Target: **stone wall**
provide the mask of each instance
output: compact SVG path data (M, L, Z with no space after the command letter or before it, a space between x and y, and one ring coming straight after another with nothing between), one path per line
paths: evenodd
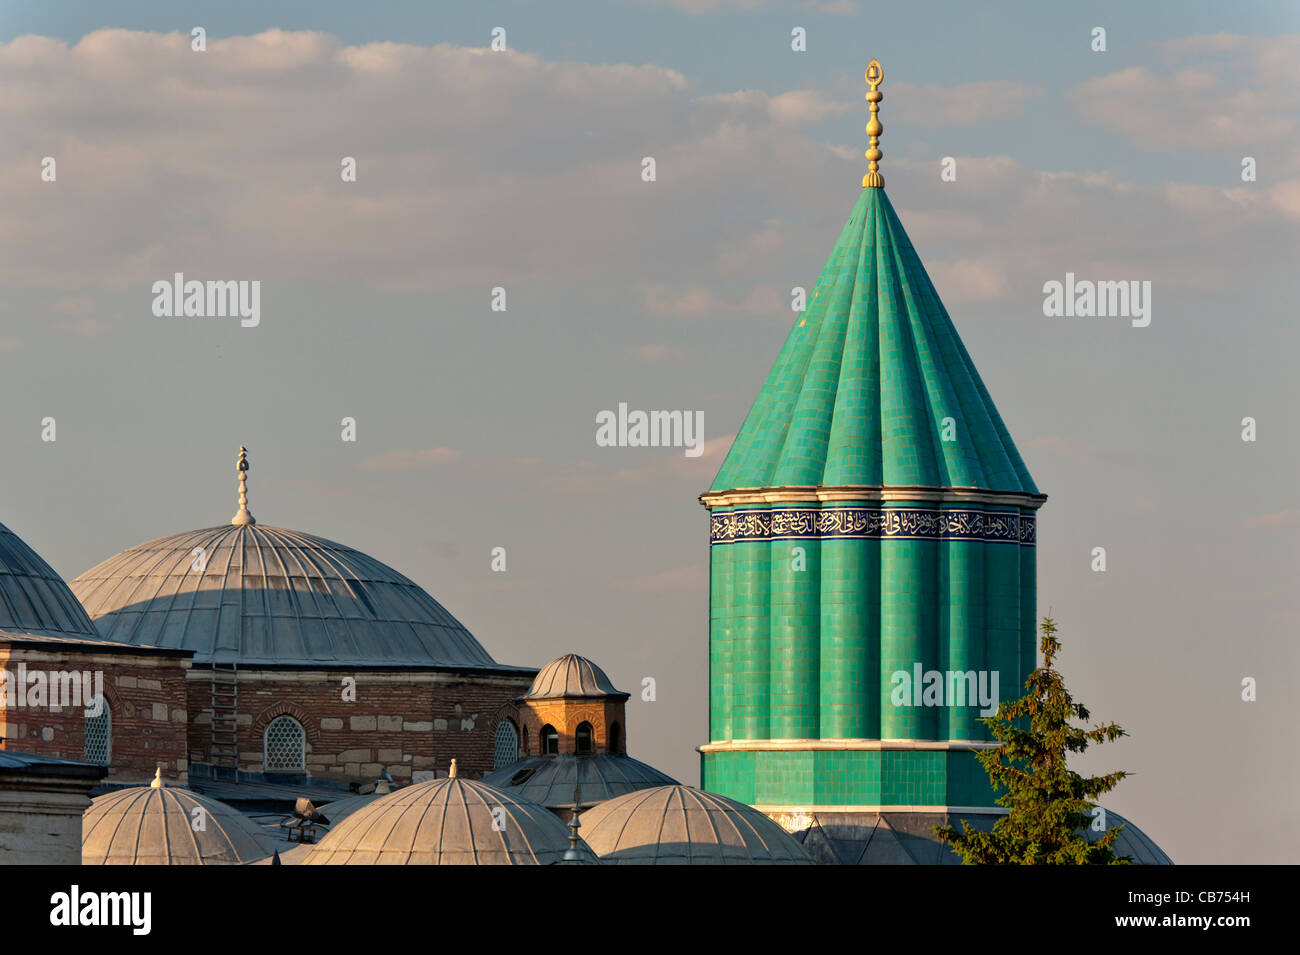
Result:
M581 722L589 722L593 729L594 752L598 754L626 753L626 730L625 705L622 700L601 698L583 699L565 699L529 700L521 704L520 720L522 724L521 755L541 755L540 738L542 726L549 724L557 730L559 754L574 754L576 750L575 733ZM617 722L619 729L617 743L611 751L610 729Z

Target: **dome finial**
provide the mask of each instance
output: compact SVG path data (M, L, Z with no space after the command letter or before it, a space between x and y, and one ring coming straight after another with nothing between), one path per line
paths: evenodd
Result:
M883 95L878 88L883 82L883 70L878 60L872 58L864 74L869 90L864 97L870 104L871 117L865 129L869 136L869 148L864 155L869 161L869 172L863 177L862 188L884 188L884 180L878 171L879 161L883 155L878 146L883 127L878 118L879 104L883 100Z
M155 777L150 784L150 788L154 788L158 789L165 788L161 775L161 764L156 769Z
M234 525L241 525L256 524L255 520L247 506L247 497L246 474L249 469L246 448L241 445L236 465L239 482L239 509L230 522Z
M569 834L569 846L563 856L563 860L570 863L584 861L579 847L580 838L578 833L581 825L578 817L581 811L580 792L579 784L575 784L574 801L571 811L571 817L568 824Z
M448 778L457 778L457 762L455 758L452 758L450 762Z

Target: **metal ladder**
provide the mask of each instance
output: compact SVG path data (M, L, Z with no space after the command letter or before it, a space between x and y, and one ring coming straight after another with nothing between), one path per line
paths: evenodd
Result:
M224 768L236 773L238 768L237 722L238 698L237 663L220 664L214 661L210 664L211 718L209 759L214 768Z

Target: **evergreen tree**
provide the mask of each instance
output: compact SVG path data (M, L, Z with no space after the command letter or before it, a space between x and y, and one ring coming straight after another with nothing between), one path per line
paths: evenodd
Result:
M1011 702L1002 702L993 717L980 719L1002 745L976 754L1000 796L996 802L1010 811L987 833L972 828L963 820L961 832L953 826L934 827L941 841L950 845L966 864L1128 864L1128 857L1117 857L1112 847L1122 827L1110 827L1101 839L1091 843L1085 835L1097 797L1109 791L1128 774L1122 771L1087 778L1067 768L1068 755L1084 752L1089 745L1112 741L1127 734L1113 722L1087 730L1071 724L1073 720L1090 721L1088 709L1073 701L1054 662L1061 648L1053 618L1046 616L1041 627L1042 666L1034 670L1026 681L1026 696Z

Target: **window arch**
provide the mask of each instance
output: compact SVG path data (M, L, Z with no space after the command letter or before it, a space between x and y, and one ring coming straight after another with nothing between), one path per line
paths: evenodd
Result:
M554 726L547 724L541 728L539 735L540 747L541 755L558 755L559 749L558 745L559 741L558 733Z
M584 721L577 726L575 733L575 750L578 755L590 755L594 753L594 737L593 728L590 722Z
M610 724L608 732L607 749L610 754L619 754L621 751L621 728L619 722L615 721Z
M522 726L522 753L526 756L532 755L530 747L530 735L527 725Z
M264 772L303 772L305 768L305 752L306 734L301 724L291 716L281 715L269 722L264 731Z
M94 697L87 703L85 724L84 761L101 765L109 765L111 758L111 713L107 699L101 694Z
M512 764L519 759L519 743L518 734L513 722L507 718L500 721L494 733L494 770L499 770Z

